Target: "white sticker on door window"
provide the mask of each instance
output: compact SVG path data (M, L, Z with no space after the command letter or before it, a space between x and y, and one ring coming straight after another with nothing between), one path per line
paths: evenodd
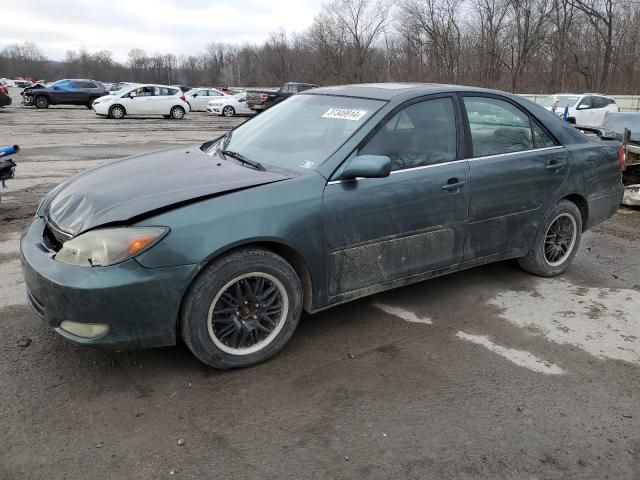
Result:
M322 116L322 118L330 118L348 120L355 121L359 121L367 112L362 110L350 109L336 108L332 108L325 112Z

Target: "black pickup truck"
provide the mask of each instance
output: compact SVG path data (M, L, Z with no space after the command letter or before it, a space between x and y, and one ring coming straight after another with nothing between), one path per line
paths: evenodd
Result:
M287 82L278 91L249 91L247 94L247 104L250 109L258 112L263 111L269 108L294 94L317 87L317 85L305 83L293 82Z

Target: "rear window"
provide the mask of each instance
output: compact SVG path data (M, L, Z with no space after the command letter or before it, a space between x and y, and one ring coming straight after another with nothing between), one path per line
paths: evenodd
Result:
M171 96L176 94L179 90L175 88L163 87L154 87L154 95L157 96Z

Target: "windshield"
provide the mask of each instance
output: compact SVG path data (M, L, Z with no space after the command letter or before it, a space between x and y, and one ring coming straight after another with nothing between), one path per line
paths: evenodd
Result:
M542 106L546 108L550 108L554 106L561 108L569 107L573 107L578 101L580 97L571 95L553 95L543 99L538 103Z
M229 133L213 146L209 153L213 154L218 149L236 152L249 159L279 168L297 171L307 171L315 169L331 155L385 103L381 101L355 98L318 95L296 95L280 103Z

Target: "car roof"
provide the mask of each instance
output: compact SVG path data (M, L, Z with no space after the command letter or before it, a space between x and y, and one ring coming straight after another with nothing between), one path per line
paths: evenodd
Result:
M367 84L356 84L336 86L323 87L299 93L305 95L328 95L352 97L364 98L389 101L398 96L411 93L417 96L440 93L459 92L465 92L492 93L504 96L511 94L501 91L467 86L431 83L371 83Z

